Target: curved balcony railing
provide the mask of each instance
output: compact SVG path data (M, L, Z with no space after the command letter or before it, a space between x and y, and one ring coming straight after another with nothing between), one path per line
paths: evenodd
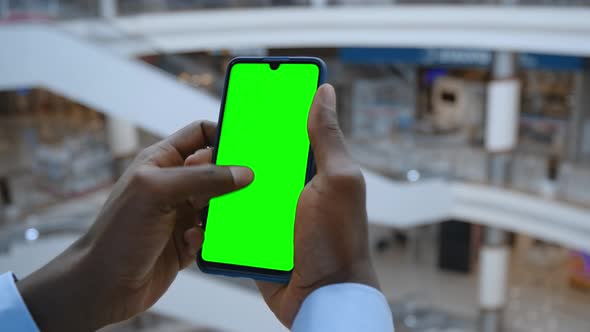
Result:
M43 19L61 19L98 17L105 10L120 16L142 14L214 9L281 7L295 6L300 7L370 6L421 5L500 5L507 4L525 6L531 5L538 6L558 6L563 7L590 6L590 0L515 0L511 1L493 0L355 0L23 0L0 0L0 20Z

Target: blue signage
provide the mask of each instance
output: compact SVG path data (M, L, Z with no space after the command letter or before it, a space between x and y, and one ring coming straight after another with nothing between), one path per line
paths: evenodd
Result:
M476 67L485 68L490 66L492 62L493 52L482 50L448 49L391 48L341 48L339 51L339 57L342 62L353 64L408 64L430 66L457 67ZM519 67L527 69L536 69L567 70L574 71L583 69L586 64L586 59L581 57L550 55L526 53L522 53L518 55Z
M553 55L539 54L525 53L519 55L519 64L522 68L533 69L545 69L571 71L581 70L586 66L586 59L581 57L567 56Z
M20 96L25 96L29 94L31 90L30 88L20 88L16 90L16 94Z

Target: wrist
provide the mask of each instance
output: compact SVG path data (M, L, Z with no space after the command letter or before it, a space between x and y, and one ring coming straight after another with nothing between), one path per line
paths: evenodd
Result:
M287 292L291 292L288 297L295 300L285 305L279 312L279 318L287 327L291 327L296 315L306 298L312 294L316 290L325 286L347 283L355 283L365 285L380 290L380 286L374 269L370 259L362 260L356 263L347 265L338 270L334 271L311 284L288 289ZM294 274L292 278L299 279L297 274ZM295 284L300 284L301 280L295 280Z
M309 288L308 295L312 292L321 287L334 284L347 283L356 283L366 285L380 290L380 286L374 269L369 258L365 260L359 260L358 262L346 265L340 269L333 272L321 279Z
M74 244L56 258L42 268L34 272L17 283L17 287L28 309L36 323L42 331L93 331L100 327L96 320L98 307L97 294L101 291L96 285L92 285L92 279L85 271L82 263L85 252L80 245Z
M380 291L380 285L376 273L372 264L369 260L368 262L362 262L358 264L355 264L343 280L336 282L339 283L356 283L366 285L374 288Z

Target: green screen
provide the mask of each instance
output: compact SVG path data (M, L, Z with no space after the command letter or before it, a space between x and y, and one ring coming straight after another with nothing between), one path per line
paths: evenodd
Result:
M294 223L298 198L305 184L309 147L307 128L308 113L318 84L319 68L314 64L283 63L275 70L271 70L269 63L237 63L232 66L228 82L224 112L218 146L216 164L247 166L254 172L254 181L247 188L210 200L202 256L205 261L285 271L293 269L294 245Z

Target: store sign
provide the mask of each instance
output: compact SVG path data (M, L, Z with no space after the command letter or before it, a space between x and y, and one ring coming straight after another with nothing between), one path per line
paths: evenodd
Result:
M31 88L20 88L16 90L16 94L20 96L26 96L31 92Z
M471 66L482 67L488 66L491 62L492 56L492 52L473 50L447 49L430 49L421 51L424 52L425 63L433 65L458 66L463 66L467 65Z
M519 55L519 63L522 68L533 69L543 69L558 70L573 71L582 70L586 64L586 60L585 58L569 56L552 55L540 54L525 53Z
M339 50L339 57L343 63L360 64L407 64L427 66L462 67L488 67L492 64L493 52L482 50L448 49L429 49L407 48L343 48ZM523 53L518 55L519 64L521 68L532 69L567 70L580 70L584 68L586 64L585 59L578 57Z

